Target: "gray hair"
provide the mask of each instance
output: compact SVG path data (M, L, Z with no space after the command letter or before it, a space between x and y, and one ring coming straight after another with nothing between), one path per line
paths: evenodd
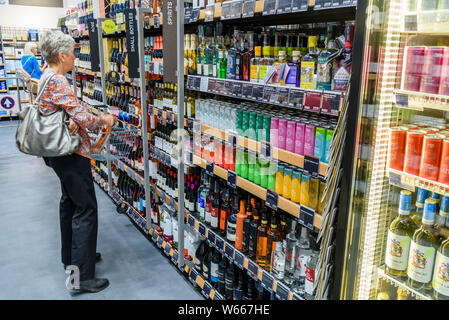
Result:
M60 31L51 31L41 38L40 45L42 54L44 58L47 63L52 64L58 64L59 60L58 53L61 52L68 54L72 48L75 44L74 39L70 36Z
M35 55L32 52L33 49L37 49L38 47L39 46L35 43L33 42L30 42L26 43L26 44L24 48L24 55Z

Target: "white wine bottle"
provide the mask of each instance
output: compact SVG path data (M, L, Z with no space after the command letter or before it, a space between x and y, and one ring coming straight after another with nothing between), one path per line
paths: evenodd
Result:
M400 194L399 215L392 222L389 227L385 261L386 265L386 273L391 275L404 277L407 276L407 270L411 239L417 227L410 218L411 205L412 195L410 191L402 190Z
M437 201L432 198L428 198L425 202L422 225L413 235L409 258L408 273L408 285L425 290L432 290L432 276L435 259L436 250L438 247L438 240L435 235L433 225L434 225L437 208Z
M437 253L434 272L433 279L432 283L434 291L434 297L439 300L449 300L449 239L445 239L447 240L443 241Z

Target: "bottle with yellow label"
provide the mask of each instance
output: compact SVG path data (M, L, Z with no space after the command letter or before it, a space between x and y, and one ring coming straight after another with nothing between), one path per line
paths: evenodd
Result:
M315 89L316 87L317 59L318 55L316 47L317 45L317 36L309 36L308 44L309 48L309 52L302 58L301 65L301 82L300 87L304 89Z
M285 198L290 199L291 199L292 187L292 178L293 170L291 166L286 166L284 170L284 179L283 192L282 194Z
M256 41L256 44L254 48L254 57L251 59L250 64L250 81L253 82L259 82L259 69L261 62L262 58L261 60L262 47L260 44L260 42Z
M302 171L300 170L294 169L292 177L291 200L296 203L300 203L301 183Z
M300 200L300 204L308 207L309 206L310 198L309 194L310 188L310 182L311 176L308 174L303 173L302 177L301 178L301 185Z
M281 195L283 194L284 180L284 174L285 166L280 164L278 164L277 167L275 183L275 192Z
M386 265L386 273L392 275L405 277L407 274L407 270L410 247L411 239L416 229L416 226L410 218L411 203L412 195L410 191L402 190L400 194L399 214L392 222L389 227L385 261Z

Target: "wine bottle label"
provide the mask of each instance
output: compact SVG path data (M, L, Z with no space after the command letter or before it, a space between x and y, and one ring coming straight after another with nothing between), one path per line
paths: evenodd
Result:
M306 267L306 273L305 288L305 292L310 295L313 295L314 280L315 274L315 270L308 267Z
M306 275L306 265L310 256L306 255L300 255L297 260L297 266L299 270L299 276L301 277L305 277Z
M407 268L410 249L410 244L411 240L409 236L401 236L389 231L388 234L385 263L389 268L400 271L405 271Z
M259 66L257 65L251 65L250 68L250 77L251 81L258 80Z
M216 282L218 282L218 264L216 263L212 263L211 261L211 272L210 277L211 281Z
M317 76L317 82L321 84L327 85L331 83L332 73L332 65L331 63L327 63L327 58L325 57L320 57L319 59L318 57Z
M210 220L211 225L213 228L217 228L218 226L218 214L219 216L218 208L213 208L212 211L211 218L211 222Z
M304 89L314 89L314 82L315 62L313 61L304 61L302 62L301 63L301 83L300 87Z
M333 82L333 86L332 90L339 91L346 91L350 78L350 74L347 69L343 66L337 70L337 71L334 76Z
M203 276L206 280L208 279L208 275L209 269L207 265L205 264L203 264Z
M449 257L446 256L438 252L436 257L434 273L433 278L433 283L432 283L434 290L443 295L449 297Z
M412 241L410 251L408 267L408 275L411 279L421 283L429 283L432 279L432 275L434 263L435 255L435 251L436 251L434 247L421 246Z

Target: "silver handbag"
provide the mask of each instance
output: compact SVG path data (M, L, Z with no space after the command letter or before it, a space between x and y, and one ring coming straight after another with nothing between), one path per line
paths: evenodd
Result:
M44 90L55 73L47 77L46 81L39 91L37 96L35 102L18 114L19 118L22 120L16 132L16 145L19 150L26 154L42 157L55 157L73 154L78 151L81 138L79 135L70 135L68 127L69 121L69 116L65 110L61 108L54 112L45 115L39 107L39 100Z

